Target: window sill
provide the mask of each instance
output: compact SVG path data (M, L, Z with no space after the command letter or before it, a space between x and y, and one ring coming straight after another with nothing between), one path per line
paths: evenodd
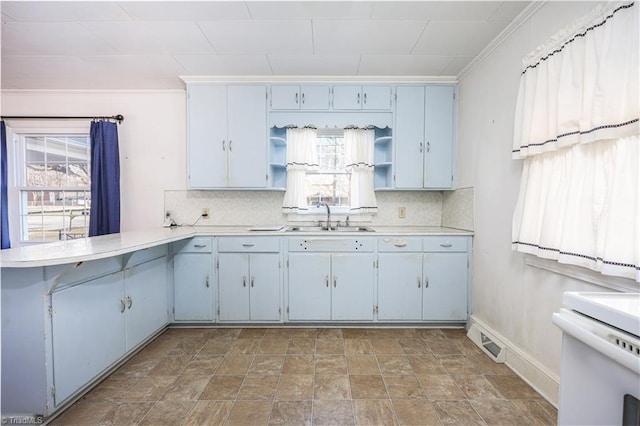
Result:
M605 275L588 269L572 265L562 264L552 260L544 259L529 255L524 255L524 264L537 268L549 271L561 275L580 280L616 291L627 292L636 292L640 291L640 284L630 279Z

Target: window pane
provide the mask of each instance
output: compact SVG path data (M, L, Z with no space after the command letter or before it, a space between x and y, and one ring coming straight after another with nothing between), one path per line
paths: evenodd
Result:
M89 142L88 135L71 136L65 135L25 135L23 139L25 156L24 173L24 185L29 187L21 192L22 239L27 240L51 241L85 237L88 233L90 203ZM35 190L39 187L45 189L60 188L60 190ZM79 190L65 191L64 188L78 188Z

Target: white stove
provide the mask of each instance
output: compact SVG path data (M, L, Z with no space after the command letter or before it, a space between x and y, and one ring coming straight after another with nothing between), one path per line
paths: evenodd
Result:
M553 314L553 322L563 330L562 357L558 424L565 425L640 425L640 337L640 293L609 293L565 292L563 299L564 308Z

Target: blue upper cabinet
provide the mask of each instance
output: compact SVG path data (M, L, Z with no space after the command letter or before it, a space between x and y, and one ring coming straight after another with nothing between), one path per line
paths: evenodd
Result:
M364 86L356 85L335 85L333 88L333 101L332 105L334 110L390 110L392 107L392 88L388 85L368 85Z
M263 85L224 85L209 83L189 84L187 91L188 153L188 177L189 187L193 189L255 189L266 188L267 180L267 161L266 102L267 88Z
M272 85L270 89L271 95L269 105L272 110L328 110L330 105L330 86L326 85Z
M398 86L396 90L396 106L394 135L395 149L395 189L452 189L454 181L455 141L455 85L412 85L410 86Z

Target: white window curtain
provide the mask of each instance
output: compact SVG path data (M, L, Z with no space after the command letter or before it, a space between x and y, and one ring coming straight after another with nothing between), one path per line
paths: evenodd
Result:
M600 4L587 16L573 23L524 59L514 127L513 158L524 159L520 192L513 219L513 246L515 250L564 263L586 267L604 274L624 277L640 281L640 128L638 46L638 8L633 2Z
M344 133L345 153L347 169L351 171L351 197L350 206L352 212L363 213L372 213L377 212L377 205L374 190L374 149L375 133L373 129L350 128L345 128Z
M308 210L307 197L305 186L306 171L319 167L316 150L316 140L317 132L316 128L306 127L304 128L287 128L286 134L287 154L287 163L286 167L287 173L287 181L286 190L283 203L283 212L288 213L295 213Z

